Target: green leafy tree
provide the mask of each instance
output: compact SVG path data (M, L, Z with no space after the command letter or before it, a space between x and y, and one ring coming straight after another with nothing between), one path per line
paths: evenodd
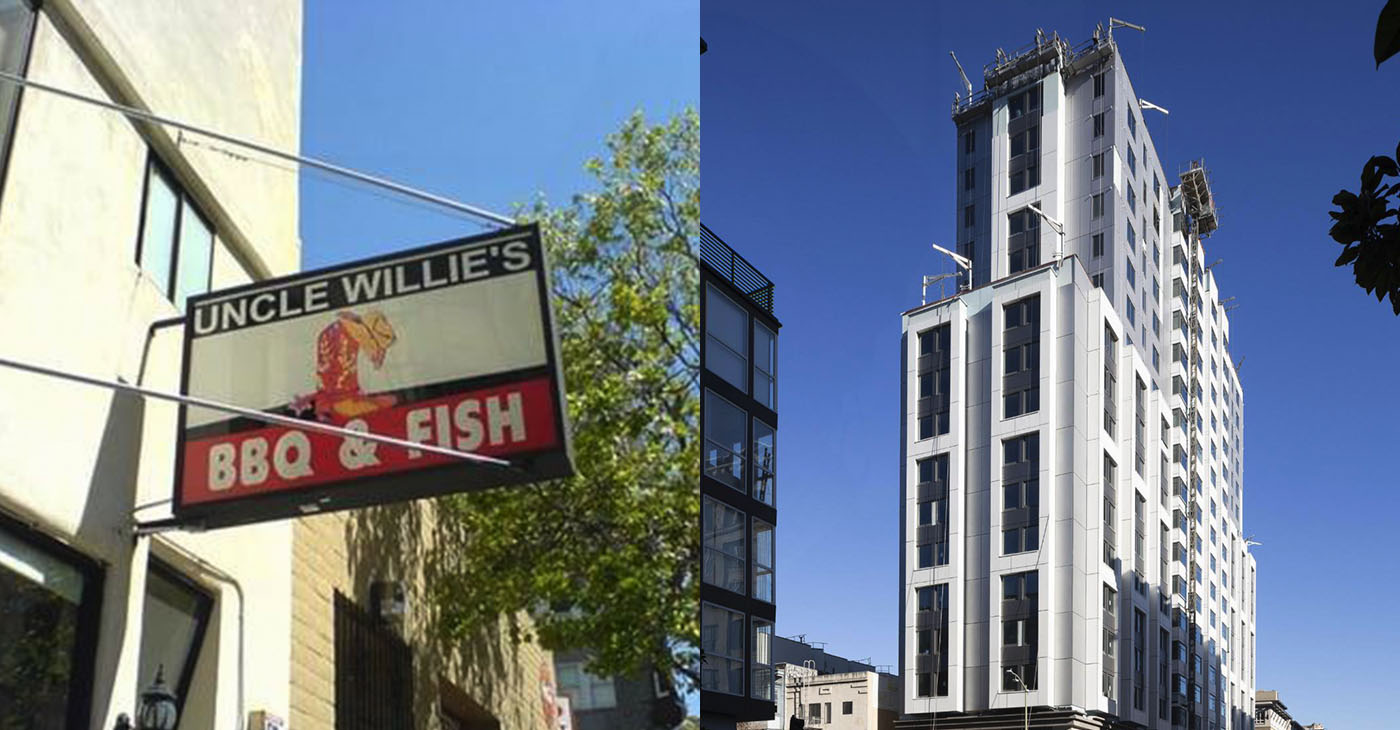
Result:
M1334 264L1338 267L1351 265L1358 285L1382 301L1388 296L1395 314L1400 316L1400 209L1389 207L1392 197L1400 199L1400 183L1385 184L1385 179L1399 176L1400 144L1394 157L1374 156L1363 166L1360 188L1356 193L1343 189L1334 196L1333 202L1339 209L1329 213L1335 222L1330 231L1331 237L1345 248ZM1400 0L1389 0L1382 10L1377 22L1373 53L1377 67L1400 51Z
M449 636L463 637L504 613L529 610L540 640L549 649L584 648L593 651L589 671L597 675L636 675L652 666L692 687L697 677L699 528L698 270L692 244L699 236L699 118L690 110L662 124L649 125L639 111L607 140L608 156L585 163L598 188L556 208L541 200L519 213L521 219L539 222L549 258L553 305L564 371L577 474L569 479L443 498L435 598Z

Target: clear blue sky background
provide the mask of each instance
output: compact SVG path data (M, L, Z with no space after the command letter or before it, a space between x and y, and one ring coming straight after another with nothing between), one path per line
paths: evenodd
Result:
M699 103L698 0L623 0L597 4L538 0L503 2L451 2L447 0L407 0L390 4L357 0L309 0L305 3L302 152L502 213L542 192L560 205L593 184L582 165L588 157L605 155L604 140L637 108L658 122ZM368 192L308 174L301 185L303 266L316 267L483 231L470 220Z
M1400 320L1332 264L1341 247L1328 238L1330 198L1342 187L1356 189L1361 166L1372 154L1393 154L1400 137L1400 58L1375 70L1371 49L1380 0L1340 3L1195 4L820 2L705 2L701 15L708 50L703 59L705 222L776 282L776 311L781 320L778 587L778 633L825 641L833 653L891 665L897 661L899 380L900 312L919 303L919 275L950 270L927 246L933 240L952 247L956 141L948 108L961 83L947 51L955 51L976 84L998 46L1013 50L1033 41L1037 26L1079 43L1112 13L1147 27L1146 35L1122 29L1116 35L1137 92L1172 113L1144 115L1168 171L1197 156L1208 162L1221 211L1221 229L1206 243L1223 290L1242 305L1232 312L1232 341L1245 393L1245 532L1258 538L1258 687L1277 690L1298 719L1338 728L1382 728L1380 706L1400 688L1394 661L1400 638L1394 611L1400 591L1391 566L1400 522L1400 480L1397 476Z
M604 140L637 108L656 122L699 105L698 0L625 0L602 3L532 1L490 2L408 1L389 4L354 0L308 0L305 5L302 152L505 214L542 192L559 205L594 185L582 166L589 157L606 155ZM484 231L471 221L315 176L304 176L301 185L301 228L304 268L317 267Z

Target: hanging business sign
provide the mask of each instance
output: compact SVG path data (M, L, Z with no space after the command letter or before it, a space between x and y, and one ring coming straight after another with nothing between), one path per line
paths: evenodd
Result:
M181 405L173 508L176 520L218 527L566 476L572 472L561 372L548 297L547 271L537 227L526 226L192 297L186 315L182 392L190 396L511 462L509 466L464 461L449 455L241 417L193 405Z

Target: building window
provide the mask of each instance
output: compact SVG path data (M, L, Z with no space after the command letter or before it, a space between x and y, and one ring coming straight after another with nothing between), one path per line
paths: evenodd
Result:
M1105 173L1105 157L1104 153L1098 153L1091 156L1092 179L1097 179L1102 177Z
M776 409L776 336L774 332L762 324L754 322L754 331L753 397L760 404L771 409Z
M1117 564L1116 557L1116 462L1105 452L1103 464L1103 522L1104 544L1103 555L1105 563L1111 567L1116 568Z
M1103 683L1102 692L1104 696L1111 699L1115 697L1116 644L1117 633L1116 612L1116 591L1105 584L1103 590L1103 634L1104 638L1103 649Z
M1024 130L1011 135L1009 168L1010 194L1015 194L1040 184L1039 168L1040 146L1040 126L1036 124Z
M28 0L0 0L0 70L14 75L25 76L28 57L36 21L37 13ZM3 185L17 112L21 87L16 84L5 82L0 84L0 185Z
M1038 410L1040 376L1039 369L1040 314L1038 296L1033 296L1006 305L1004 309L1004 332L1003 336L1004 366L1003 386L1004 418L1011 418Z
M1038 432L1003 440L1003 454L1002 477L1004 496L1002 517L1003 539L1003 554L1007 555L1037 550L1039 546L1039 483Z
M964 189L971 192L975 187L975 168L969 168L964 171Z
M963 138L964 144L964 153L967 154L974 153L976 145L975 130L970 130L965 133Z
M178 706L183 706L194 671L213 602L210 595L169 566L152 558L149 562L142 616L141 644L137 678L137 694L150 685L159 670L163 670L164 681L175 692Z
M183 312L188 297L206 292L210 289L214 236L212 227L162 164L153 157L148 160L145 197L137 259L141 267L152 279L160 291Z
M1106 72L1093 76L1093 94L1094 98L1099 98L1105 96L1106 84Z
M1002 575L1002 631L1003 635L1002 658L1003 670L1002 691L1027 691L1037 689L1036 659L1038 652L1038 571ZM1015 642L1007 642L1014 636Z
M918 482L916 487L918 500L918 527L916 535L917 565L920 569L949 564L948 531L948 478L949 462L947 453L917 461Z
M948 433L950 428L951 325L944 324L919 334L918 377L919 396L917 402L918 436L920 440Z
M1098 219L1104 217L1105 203L1105 197L1104 193L1098 193L1091 196L1091 218Z
M916 695L921 697L948 696L948 586L946 583L916 588L917 603L918 647L916 661Z
M963 223L964 227L970 228L975 225L975 204L970 204L964 207L964 214Z
M397 633L343 594L335 592L335 647L335 730L411 730L414 726L414 678L412 650Z
M842 715L849 715L853 714L853 701L842 701Z
M559 694L569 697L571 710L579 711L609 709L617 707L615 680L610 677L604 678L591 674L584 669L585 663L581 661L558 661L556 665L556 676Z
M753 567L753 597L771 603L775 602L775 585L774 572L775 560L774 551L775 543L773 526L754 518L753 523L753 550L754 554Z
M747 381L749 325L747 312L712 285L707 288L706 311L706 345L705 367L742 391L748 393Z
M1091 278L1093 285L1097 288L1102 289L1104 284L1104 273L1101 272L1093 274Z
M773 623L762 619L752 618L753 629L751 669L751 689L750 694L753 698L769 701L774 701L774 674L772 652Z
M22 728L46 728L78 730L88 728L103 575L97 565L60 544L0 516L0 600L4 618L0 622L0 694L0 726ZM2 19L0 27L8 27L9 19Z
M1132 186L1130 185L1126 187L1126 195L1128 206L1131 212L1136 212L1136 195ZM1131 229L1131 224L1129 224L1129 228ZM1130 241L1131 246L1132 241Z
M1040 217L1027 207L1008 215L1008 228L1009 232L1008 243L1009 273L1013 274L1039 265L1040 261L1039 251L1040 235Z
M744 649L745 615L710 603L702 603L701 659L701 688L704 690L742 696L744 676Z
M1093 137L1098 138L1104 136L1105 132L1105 119L1103 112L1093 115Z
M772 506L775 500L776 482L775 430L759 419L753 419L753 497L759 501Z
M1117 337L1106 324L1104 342L1104 430L1111 438L1115 437L1116 425L1116 355Z
M1133 149L1130 146L1127 150L1127 161L1130 174L1135 175L1136 171L1136 156Z
M704 467L706 475L740 491L746 491L744 482L745 442L747 438L745 426L747 419L745 412L708 389L705 393L704 432L705 437L704 452Z
M1037 84L1022 92L1011 96L1008 101L1009 119L1014 120L1024 115L1034 113L1038 114L1041 108L1041 87Z
M1092 257L1097 258L1104 256L1104 233L1096 233L1091 236L1092 246Z
M1136 287L1136 271L1130 260L1126 264L1125 269L1126 277L1130 287Z
M707 496L703 498L702 522L703 540L703 581L740 594L745 593L746 550L745 545L745 513Z
M1131 108L1126 109L1126 120L1130 135L1130 137L1135 138L1136 127L1137 125L1136 116Z

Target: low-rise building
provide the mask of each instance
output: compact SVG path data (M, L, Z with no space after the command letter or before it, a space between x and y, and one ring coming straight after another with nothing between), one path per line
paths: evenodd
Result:
M898 715L899 683L895 675L871 670L821 674L809 667L781 663L776 666L784 681L782 692L784 708L791 708L784 713L783 721L794 713L805 721L805 727L829 730L891 730Z
M1257 690L1255 696L1255 730L1325 730L1323 723L1314 723L1307 725L1302 725L1293 719L1286 706L1279 698L1279 693L1275 690Z

